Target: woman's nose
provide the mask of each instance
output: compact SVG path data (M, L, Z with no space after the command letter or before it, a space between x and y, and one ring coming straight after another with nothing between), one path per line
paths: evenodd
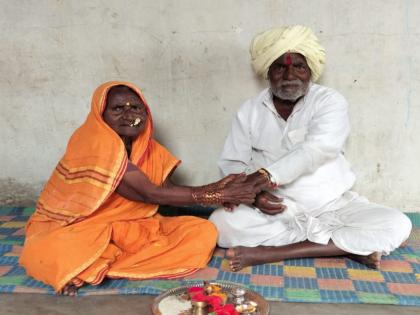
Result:
M123 114L123 116L122 114L123 119L128 120L132 120L136 118L137 116L130 111L131 110L126 110Z

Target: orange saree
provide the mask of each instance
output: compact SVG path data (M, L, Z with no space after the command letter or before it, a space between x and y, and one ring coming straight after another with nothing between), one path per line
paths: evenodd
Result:
M79 286L86 282L92 284L98 284L106 277L138 279L157 278L172 278L184 276L206 266L210 258L216 243L217 231L211 223L203 219L185 216L179 217L162 217L157 212L157 205L131 201L120 196L115 191L126 169L128 159L142 170L154 184L161 185L179 162L163 147L152 139L153 124L149 108L140 91L133 85L123 82L109 82L100 86L93 95L91 110L85 122L70 138L65 154L59 162L41 194L34 213L27 224L25 244L20 259L20 263L30 276L54 287L57 292L69 282ZM102 114L106 105L106 96L110 88L116 85L126 85L136 91L144 103L149 114L145 131L133 142L131 156L127 156L125 147L120 137L102 120Z

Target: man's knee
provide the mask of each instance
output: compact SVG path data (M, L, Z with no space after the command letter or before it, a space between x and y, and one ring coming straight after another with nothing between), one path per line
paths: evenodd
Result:
M384 215L384 219L386 219L386 226L384 226L385 230L389 231L393 235L395 236L395 240L399 243L404 241L408 238L410 234L412 229L412 225L411 221L408 216L407 216L402 212L396 209L389 209Z
M227 248L235 245L234 240L238 231L229 223L236 221L231 219L233 213L227 211L222 208L219 208L214 211L209 218L209 219L216 227L218 231L218 235L217 244L221 247Z
M207 238L209 243L212 244L213 248L216 245L218 236L218 232L216 227L212 222L208 221L206 221L206 229L205 227L206 233L206 238Z
M409 236L411 232L412 228L412 223L408 216L401 212L399 212L395 217L394 225L395 229L399 231L400 234L401 232L401 237L404 239L401 241L405 241Z
M214 210L211 215L210 214L209 221L211 221L218 229L218 225L222 222L226 221L226 213L228 213L227 211L222 208L217 208L219 209Z

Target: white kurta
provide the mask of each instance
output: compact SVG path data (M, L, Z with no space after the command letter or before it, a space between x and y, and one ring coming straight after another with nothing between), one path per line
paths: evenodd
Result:
M279 246L307 240L325 245L331 238L338 247L353 254L367 255L375 251L389 253L407 239L411 230L411 221L403 214L397 210L370 203L350 190L355 181L355 176L343 154L345 143L350 131L347 101L334 90L312 83L307 93L295 106L292 113L286 121L276 112L269 89L264 90L256 97L245 102L238 111L227 139L218 165L225 174L242 172L251 173L260 168L266 168L280 187L270 192L283 198L288 208L284 213L273 216L266 215L256 209L241 204L230 213L218 208L209 218L219 229L219 245L223 247L241 246Z

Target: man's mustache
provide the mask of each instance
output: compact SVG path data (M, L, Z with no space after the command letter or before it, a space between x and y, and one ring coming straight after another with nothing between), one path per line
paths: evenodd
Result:
M278 86L281 87L296 86L300 87L304 84L303 83L301 80L295 79L296 80L288 81L283 81L278 83Z

